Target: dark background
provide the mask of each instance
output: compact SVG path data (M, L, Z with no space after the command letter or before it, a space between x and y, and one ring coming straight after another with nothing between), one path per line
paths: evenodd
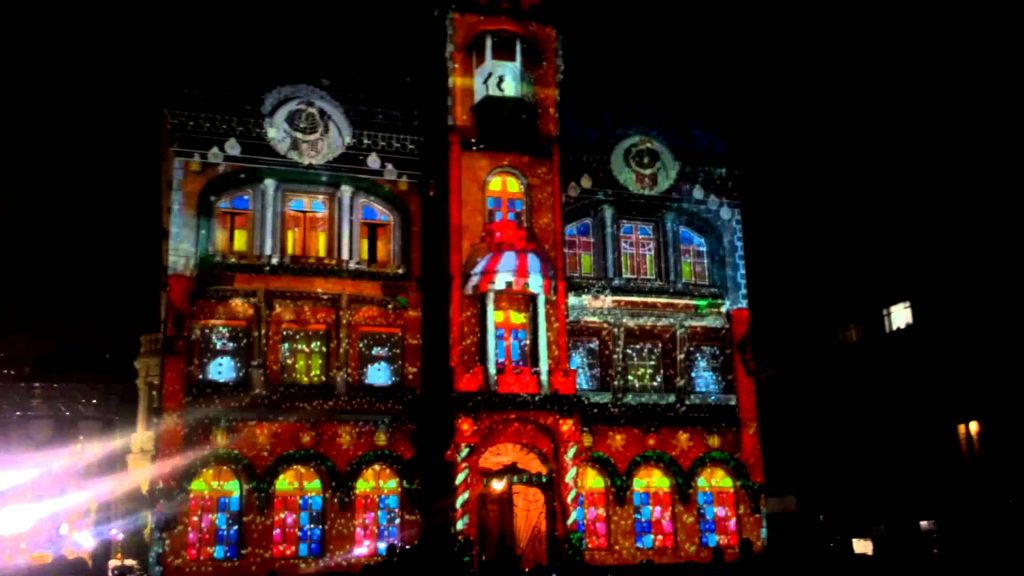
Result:
M722 143L721 161L745 171L744 218L769 490L773 495L798 492L816 507L850 518L878 516L895 507L913 517L959 495L955 423L981 419L993 459L1012 465L1009 418L1020 381L1009 344L1016 327L1014 192L1018 187L1009 54L997 15L905 12L702 14L659 2L633 1L626 6L569 3L557 14L563 34L562 132L573 137L635 125ZM133 362L141 334L159 331L160 262L160 130L166 98L184 82L221 88L297 82L364 82L354 89L364 98L417 105L444 55L442 31L428 6L411 10L385 2L340 13L247 14L213 20L197 7L171 11L173 25L156 25L157 16L98 30L57 23L46 51L24 40L3 40L12 55L5 152L7 180L0 194L0 367L19 370L27 379L89 379L123 382L124 403L134 405ZM908 298L914 303L914 332L851 354L834 346L837 328L853 320L863 321L865 334L882 331L881 307ZM906 475L908 484L888 490L893 475Z

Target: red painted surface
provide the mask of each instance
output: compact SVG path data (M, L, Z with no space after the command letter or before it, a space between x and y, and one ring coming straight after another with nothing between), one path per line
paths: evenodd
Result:
M754 378L747 371L748 363L744 362L744 354L749 358L749 336L750 318L749 309L737 308L730 313L731 341L733 347L734 373L741 432L740 460L746 464L751 479L756 482L764 482L763 464L758 421L755 386Z

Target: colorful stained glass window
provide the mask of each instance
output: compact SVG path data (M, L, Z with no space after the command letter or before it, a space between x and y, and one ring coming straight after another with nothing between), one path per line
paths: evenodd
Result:
M566 226L565 235L565 249L567 261L567 274L583 276L594 276L594 242L592 221L587 218Z
M576 379L577 389L594 391L601 389L599 353L599 342L597 338L589 337L575 337L570 339L570 350L569 367L576 370Z
M367 200L362 200L359 207L360 221L360 260L370 265L381 266L387 266L393 263L393 235L394 217L391 212L375 202Z
M500 370L507 366L518 367L529 366L530 362L528 318L527 314L511 310L495 311L494 323L495 323L496 366Z
M245 322L217 320L200 323L198 327L199 349L198 367L201 371L201 379L220 384L227 384L241 381L247 375L249 344L249 331Z
M708 284L707 250L706 243L703 237L682 226L679 231L680 245L681 279L684 283Z
M499 171L490 175L486 182L486 202L488 221L492 223L507 222L513 222L519 227L525 226L524 216L525 210L525 187L520 179L516 174L506 171Z
M320 478L311 468L296 465L286 470L276 478L274 496L274 514L272 538L272 557L277 558L294 558L321 557L323 552L322 546L324 525L323 490Z
M249 190L226 195L217 201L214 211L214 251L221 254L250 254L253 220L253 209L252 194Z
M656 234L654 225L646 223L625 221L619 223L619 231L621 262L621 273L624 278L657 279L656 252Z
M281 334L281 366L283 383L307 385L325 384L328 372L328 333L325 324L314 324L303 326L292 324L284 324Z
M672 518L672 504L671 481L660 469L650 466L639 468L633 479L632 499L634 514L634 526L636 549L669 549L673 547L674 529Z
M584 545L587 550L607 550L609 545L608 522L608 483L604 475L591 466L582 466L578 476L578 506L576 512L577 528L583 539Z
M697 481L697 505L701 536L701 545L710 548L718 547L727 548L736 548L739 542L736 513L736 498L733 480L724 469L714 466L703 470Z
M191 483L189 489L189 516L186 554L189 560L233 560L238 558L241 511L241 492L239 480L231 470L223 466L213 466L205 469L199 473Z
M659 392L663 390L662 377L662 349L661 342L654 340L649 341L629 342L624 346L624 356L627 372L628 390L632 392Z
M355 527L354 554L358 556L377 555L384 555L389 544L400 542L400 479L392 469L382 465L376 464L364 470L356 482L355 499Z
M331 244L329 197L309 195L287 195L285 199L284 230L284 254L288 256L329 257L333 252Z

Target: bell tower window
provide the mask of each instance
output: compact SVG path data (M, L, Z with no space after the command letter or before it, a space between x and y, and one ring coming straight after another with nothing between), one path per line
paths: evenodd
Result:
M477 38L473 51L474 83L474 103L488 96L507 98L524 98L530 96L531 90L527 75L524 70L524 44L521 38L511 34L499 32L488 32Z

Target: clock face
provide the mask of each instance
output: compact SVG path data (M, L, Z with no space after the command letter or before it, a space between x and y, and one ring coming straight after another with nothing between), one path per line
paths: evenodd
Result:
M650 137L635 135L620 142L613 151L611 161L612 171L621 184L631 191L646 194L658 194L667 189L674 181L678 172L678 165L671 153L664 145Z

